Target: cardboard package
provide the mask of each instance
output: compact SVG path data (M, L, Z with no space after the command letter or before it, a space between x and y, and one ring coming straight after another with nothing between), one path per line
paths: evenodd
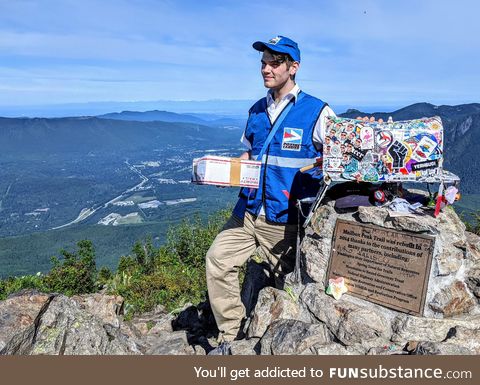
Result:
M205 157L193 159L192 179L192 183L223 186L238 186L243 187L258 188L259 184L261 161L244 160L237 158L233 158L217 156L203 156Z

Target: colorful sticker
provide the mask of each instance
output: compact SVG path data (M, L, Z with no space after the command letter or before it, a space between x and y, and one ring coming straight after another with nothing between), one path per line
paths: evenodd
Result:
M384 149L389 147L392 142L393 138L393 136L390 131L378 131L376 135L376 141L379 148Z
M422 162L430 158L431 155L435 150L437 146L437 143L435 142L430 138L426 136L425 136L423 137L422 137L412 154L412 158L418 161L418 162Z
M362 150L366 150L373 149L374 147L374 135L373 128L368 126L366 126L361 129L360 133L361 147Z

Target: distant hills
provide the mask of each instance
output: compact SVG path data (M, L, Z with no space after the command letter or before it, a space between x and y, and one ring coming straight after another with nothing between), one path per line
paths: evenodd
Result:
M152 111L139 112L135 111L123 111L119 113L115 112L97 116L98 118L107 119L121 120L134 121L152 121L175 122L192 123L201 124L205 122L204 120L189 114L180 114L172 112L164 111L154 110Z
M110 113L97 116L99 118L106 119L149 122L153 121L174 122L191 123L207 125L218 127L235 128L243 128L245 123L245 119L232 118L228 117L220 117L210 114L183 114L166 111L153 110L144 112L132 111L123 111L119 113ZM248 114L245 111L245 116Z
M216 120L213 114L182 114L165 111L154 110L146 112L126 111L101 115L97 117L48 118L0 118L0 158L7 156L22 157L23 154L34 154L64 152L115 151L115 152L132 151L170 144L190 144L194 149L197 142L204 142L230 144L238 143L238 139L245 122L239 119L222 117ZM462 191L476 194L479 190L480 163L477 158L480 153L480 104L476 103L453 106L437 106L427 103L417 103L392 112L384 112L366 113L358 110L350 109L340 116L353 118L367 115L385 119L391 115L395 121L437 115L441 117L445 127L445 167L462 178Z
M159 148L169 145L189 144L195 149L196 143L220 143L227 144L238 143L241 132L240 126L230 130L222 127L207 124L154 121L139 121L106 119L94 117L79 117L77 118L0 118L0 160L5 157L21 158L44 154L64 153L69 152L87 154L91 151L99 151L111 153L118 153Z

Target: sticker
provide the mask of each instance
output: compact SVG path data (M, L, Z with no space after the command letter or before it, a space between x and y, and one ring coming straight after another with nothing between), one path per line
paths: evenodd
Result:
M433 140L430 138L426 136L424 136L419 142L412 154L412 158L420 162L424 161L429 159L430 155L434 152L437 147L437 143Z
M388 152L391 156L393 160L393 168L400 168L404 167L405 159L408 152L408 148L402 143L397 140L389 147Z
M364 150L373 149L374 147L374 137L373 128L371 127L366 126L361 129L360 133L361 145L361 149Z
M330 152L333 157L341 157L342 153L341 154L341 149L339 145L335 145L331 147L331 151Z
M362 158L362 162L366 162L371 164L375 162L374 157L372 151L367 151L363 159Z
M361 161L365 155L363 152L358 150L359 149L353 148L351 152L350 151L350 155L354 158L359 161Z
M285 127L284 129L282 145L282 150L296 151L300 151L302 142L303 133L303 129L295 128L291 128Z
M377 171L374 167L370 167L364 174L362 179L368 182L377 182L379 179L379 175Z
M419 162L411 165L412 171L418 171L435 168L438 167L438 160L428 160L430 161Z
M331 172L333 171L337 171L339 172L343 171L343 167L341 167L341 159L329 159L328 162L327 166L327 170Z
M377 145L381 148L386 148L392 143L392 139L393 137L390 131L381 131L376 134L376 139Z

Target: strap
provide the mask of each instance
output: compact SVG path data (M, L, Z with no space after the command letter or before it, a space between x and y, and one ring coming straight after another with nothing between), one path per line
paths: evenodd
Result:
M263 156L267 149L272 139L280 126L281 125L291 109L293 105L292 99L288 104L283 110L280 115L276 120L274 125L270 131L270 132L262 148L257 156L257 160L261 161ZM305 95L301 90L297 97L297 102L301 100L304 96Z

